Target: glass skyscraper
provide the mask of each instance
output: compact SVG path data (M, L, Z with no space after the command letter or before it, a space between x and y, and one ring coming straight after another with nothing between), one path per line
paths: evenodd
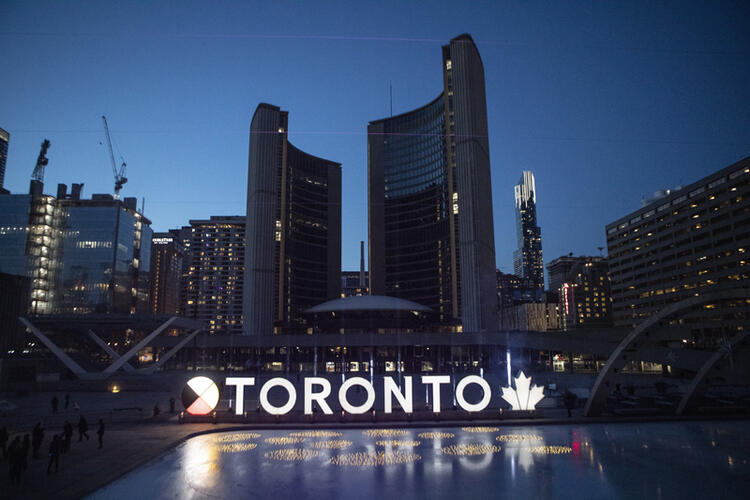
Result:
M538 289L544 289L544 271L541 238L541 230L537 223L535 178L531 171L523 171L519 184L515 186L515 213L518 249L514 251L514 273L521 278L529 278Z
M92 200L72 200L58 201L65 211L62 244L61 294L55 308L57 313L122 313L131 314L148 312L150 257L152 232L149 220L135 210L135 198L126 198L124 203L107 195L94 195Z
M370 122L368 126L368 206L369 262L371 293L408 299L427 306L439 315L442 324L466 331L496 330L497 326L497 300L495 282L495 261L489 154L483 65L475 44L469 35L461 35L442 48L443 90L432 102L418 109L396 116Z

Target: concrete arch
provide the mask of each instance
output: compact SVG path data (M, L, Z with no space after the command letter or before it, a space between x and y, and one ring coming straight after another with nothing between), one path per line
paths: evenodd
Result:
M598 375L584 409L584 416L595 416L601 414L616 379L622 367L632 360L632 356L640 349L643 343L647 342L653 328L663 326L665 321L679 313L694 307L722 300L741 299L750 299L750 288L737 288L729 290L710 292L688 298L670 305L640 324L625 337L608 358L606 365Z

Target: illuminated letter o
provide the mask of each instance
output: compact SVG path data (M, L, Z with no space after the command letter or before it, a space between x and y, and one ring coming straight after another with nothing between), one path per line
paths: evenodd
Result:
M259 397L261 405L265 411L273 415L283 415L287 413L293 408L296 401L296 391L294 385L286 379L277 377L269 380L262 386ZM273 406L268 400L268 392L275 386L280 386L287 390L288 395L288 399L287 403L280 407Z
M375 401L375 392L373 387L367 379L360 377L355 377L348 379L341 385L338 396L341 407L347 412L351 414L362 414L370 410ZM365 403L359 406L353 406L348 402L347 397L348 389L355 385L359 385L363 387L367 393L367 399Z
M491 389L488 383L482 378L476 375L471 375L465 377L459 381L456 387L456 399L461 408L469 412L476 412L484 410L489 405L491 397ZM463 393L467 385L472 383L478 384L482 389L484 394L481 401L475 404L468 403L465 399Z

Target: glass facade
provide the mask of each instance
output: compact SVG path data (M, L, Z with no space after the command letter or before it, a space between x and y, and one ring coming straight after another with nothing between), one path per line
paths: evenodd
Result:
M286 224L282 223L283 235L279 243L283 242L284 249L283 272L280 273L283 283L281 300L283 305L279 320L297 322L302 319L305 310L322 302L329 294L329 276L332 271L329 267L329 170L332 166L338 170L338 164L312 156L287 143L287 155L285 192L282 198L286 200L285 213ZM341 269L335 269L337 275Z
M60 266L60 226L63 213L55 199L49 196L15 195L0 195L0 272L31 277L31 294L30 313L35 314L44 314L52 312Z
M385 294L413 301L427 306L440 313L441 321L453 316L457 284L454 274L456 258L451 229L456 223L454 216L459 208L449 187L449 166L446 153L447 149L444 97L442 93L438 98L423 108L383 121L385 264Z
M100 202L86 200L62 202L66 208L63 230L63 261L61 277L61 296L55 307L57 313L119 313L134 314L148 311L148 304L151 230L148 221L135 211L126 208L120 203L113 200Z

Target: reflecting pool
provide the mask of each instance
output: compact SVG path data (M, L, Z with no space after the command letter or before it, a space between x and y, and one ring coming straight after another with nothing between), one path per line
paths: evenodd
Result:
M290 430L222 432L195 437L93 494L90 498L103 499L144 497L157 498L348 498L352 499L381 498L389 500L427 498L748 498L750 479L750 422L735 421L496 427L450 427L415 429L325 429L310 431Z

